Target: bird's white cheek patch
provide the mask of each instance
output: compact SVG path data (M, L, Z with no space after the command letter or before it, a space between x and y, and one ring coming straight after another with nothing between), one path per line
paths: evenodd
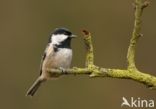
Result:
M56 34L58 35L53 35L51 38L53 44L57 44L58 45L62 42L68 38L68 36L63 34Z

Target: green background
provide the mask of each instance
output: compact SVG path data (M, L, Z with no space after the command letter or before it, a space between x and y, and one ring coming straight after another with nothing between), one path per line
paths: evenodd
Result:
M52 81L49 81L44 84L33 98L25 97L25 94L27 90L38 76L39 74L39 68L41 56L46 46L49 35L54 28L61 27L69 28L73 33L80 36L72 41L72 46L74 54L73 59L72 66L83 67L85 60L85 48L82 39L81 30L85 28L92 33L95 53L95 64L107 68L119 68L123 69L127 67L126 55L130 37L133 29L134 14L134 10L132 6L133 0L58 0L0 0L0 67L1 71L0 76L0 108L3 109L119 109L122 101L122 97L139 97L142 99L155 99L156 103L156 91L150 90L143 85L139 83L129 80L106 78L90 78L87 76L64 76ZM137 48L136 61L136 65L141 71L148 72L156 76L156 1L152 0L150 7L146 8L144 12L143 19L142 32L144 36L140 38Z

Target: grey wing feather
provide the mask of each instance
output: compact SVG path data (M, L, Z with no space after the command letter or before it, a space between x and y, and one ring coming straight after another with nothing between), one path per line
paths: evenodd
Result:
M40 64L40 76L42 73L42 69L43 61L45 60L47 52L49 46L49 42L48 45L47 45L43 55L42 54L42 58Z

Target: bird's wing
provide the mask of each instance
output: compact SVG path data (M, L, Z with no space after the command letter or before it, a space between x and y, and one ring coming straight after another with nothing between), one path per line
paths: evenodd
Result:
M45 59L47 55L47 53L50 47L50 43L47 44L49 45L47 45L43 55L42 56L40 66L40 76L42 74L42 70L43 62Z

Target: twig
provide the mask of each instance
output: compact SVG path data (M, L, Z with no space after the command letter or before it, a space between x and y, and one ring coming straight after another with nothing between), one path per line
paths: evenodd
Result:
M86 30L83 30L82 32L84 36L83 39L84 37L84 41L86 48L87 53L86 54L86 67L89 68L93 67L94 63L94 56L93 49L92 40L91 33Z
M144 3L143 0L135 0L135 16L134 27L131 40L130 39L130 44L128 50L127 56L128 64L128 69L136 69L135 60L135 59L136 44L138 40L141 35L140 36L141 26L141 18L143 10L144 9L143 6Z

